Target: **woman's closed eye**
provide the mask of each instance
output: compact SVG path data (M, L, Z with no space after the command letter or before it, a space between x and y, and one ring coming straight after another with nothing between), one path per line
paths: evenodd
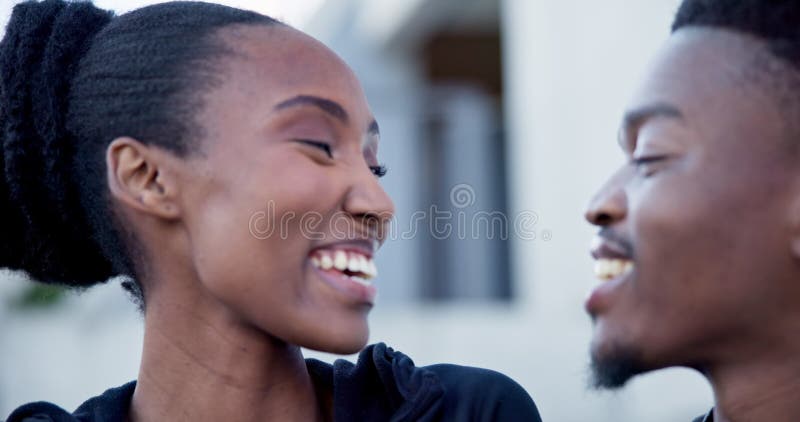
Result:
M296 141L302 144L310 146L318 149L322 151L326 154L328 158L333 158L332 148L329 143L310 139L297 139Z
M331 159L333 158L333 153L331 145L327 142L310 139L296 139L296 142L315 148L325 153L326 156ZM378 165L374 165L369 166L370 170L375 176L379 178L383 177L387 174L388 170L386 166L382 164Z

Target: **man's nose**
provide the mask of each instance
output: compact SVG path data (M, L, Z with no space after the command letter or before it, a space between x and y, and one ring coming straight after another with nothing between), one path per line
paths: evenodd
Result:
M627 180L630 175L630 169L626 165L613 174L591 199L585 213L585 217L588 222L594 225L601 226L608 226L624 219L627 214L627 196L624 188Z

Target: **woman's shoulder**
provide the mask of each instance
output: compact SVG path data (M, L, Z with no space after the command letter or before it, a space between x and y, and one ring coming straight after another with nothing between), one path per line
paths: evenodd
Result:
M21 406L12 412L9 416L6 422L67 422L78 421L74 416L62 408L52 403L46 402L33 402Z
M493 370L482 368L448 364L437 364L423 367L436 374L444 387L444 407L452 412L456 419L469 416L470 420L478 420L529 421L533 422L541 420L538 410L533 400L524 388L509 376Z
M448 364L417 367L410 357L379 342L368 347L360 353L357 363L340 360L333 364L335 407L337 411L348 413L358 411L352 417L362 420L379 420L374 418L391 416L391 420L426 421L454 420L491 421L496 420L533 422L540 421L539 413L532 399L520 385L507 376L493 370Z
M132 381L122 386L109 389L102 394L85 401L73 414L52 403L46 402L35 402L24 405L13 411L6 422L102 422L122 421L126 419L131 400L136 383Z

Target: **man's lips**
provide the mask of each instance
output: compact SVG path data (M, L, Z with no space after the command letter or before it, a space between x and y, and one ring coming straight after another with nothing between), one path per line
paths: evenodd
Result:
M596 260L604 259L611 260L617 260L632 261L632 248L625 242L600 236L593 237L593 239L590 251L592 257Z
M628 242L615 236L609 236L608 232L602 233L593 239L591 250L591 255L595 259L594 270L595 276L603 282L592 291L585 304L586 310L593 316L598 314L610 307L616 290L626 281L635 268L631 246Z
M591 251L591 255L595 260L594 273L597 278L603 281L608 281L619 277L632 271L634 264L625 247L617 243L599 238L595 238Z

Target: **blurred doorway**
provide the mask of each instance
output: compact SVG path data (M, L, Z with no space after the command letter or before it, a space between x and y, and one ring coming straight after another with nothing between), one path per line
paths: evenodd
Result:
M451 1L452 10L438 9L443 15L419 42L417 50L427 86L422 113L425 117L421 152L423 167L421 200L429 209L430 230L423 244L421 294L423 299L435 301L464 300L509 300L514 297L509 272L509 243L513 221L507 214L503 117L502 46L499 23L499 5L497 0Z

